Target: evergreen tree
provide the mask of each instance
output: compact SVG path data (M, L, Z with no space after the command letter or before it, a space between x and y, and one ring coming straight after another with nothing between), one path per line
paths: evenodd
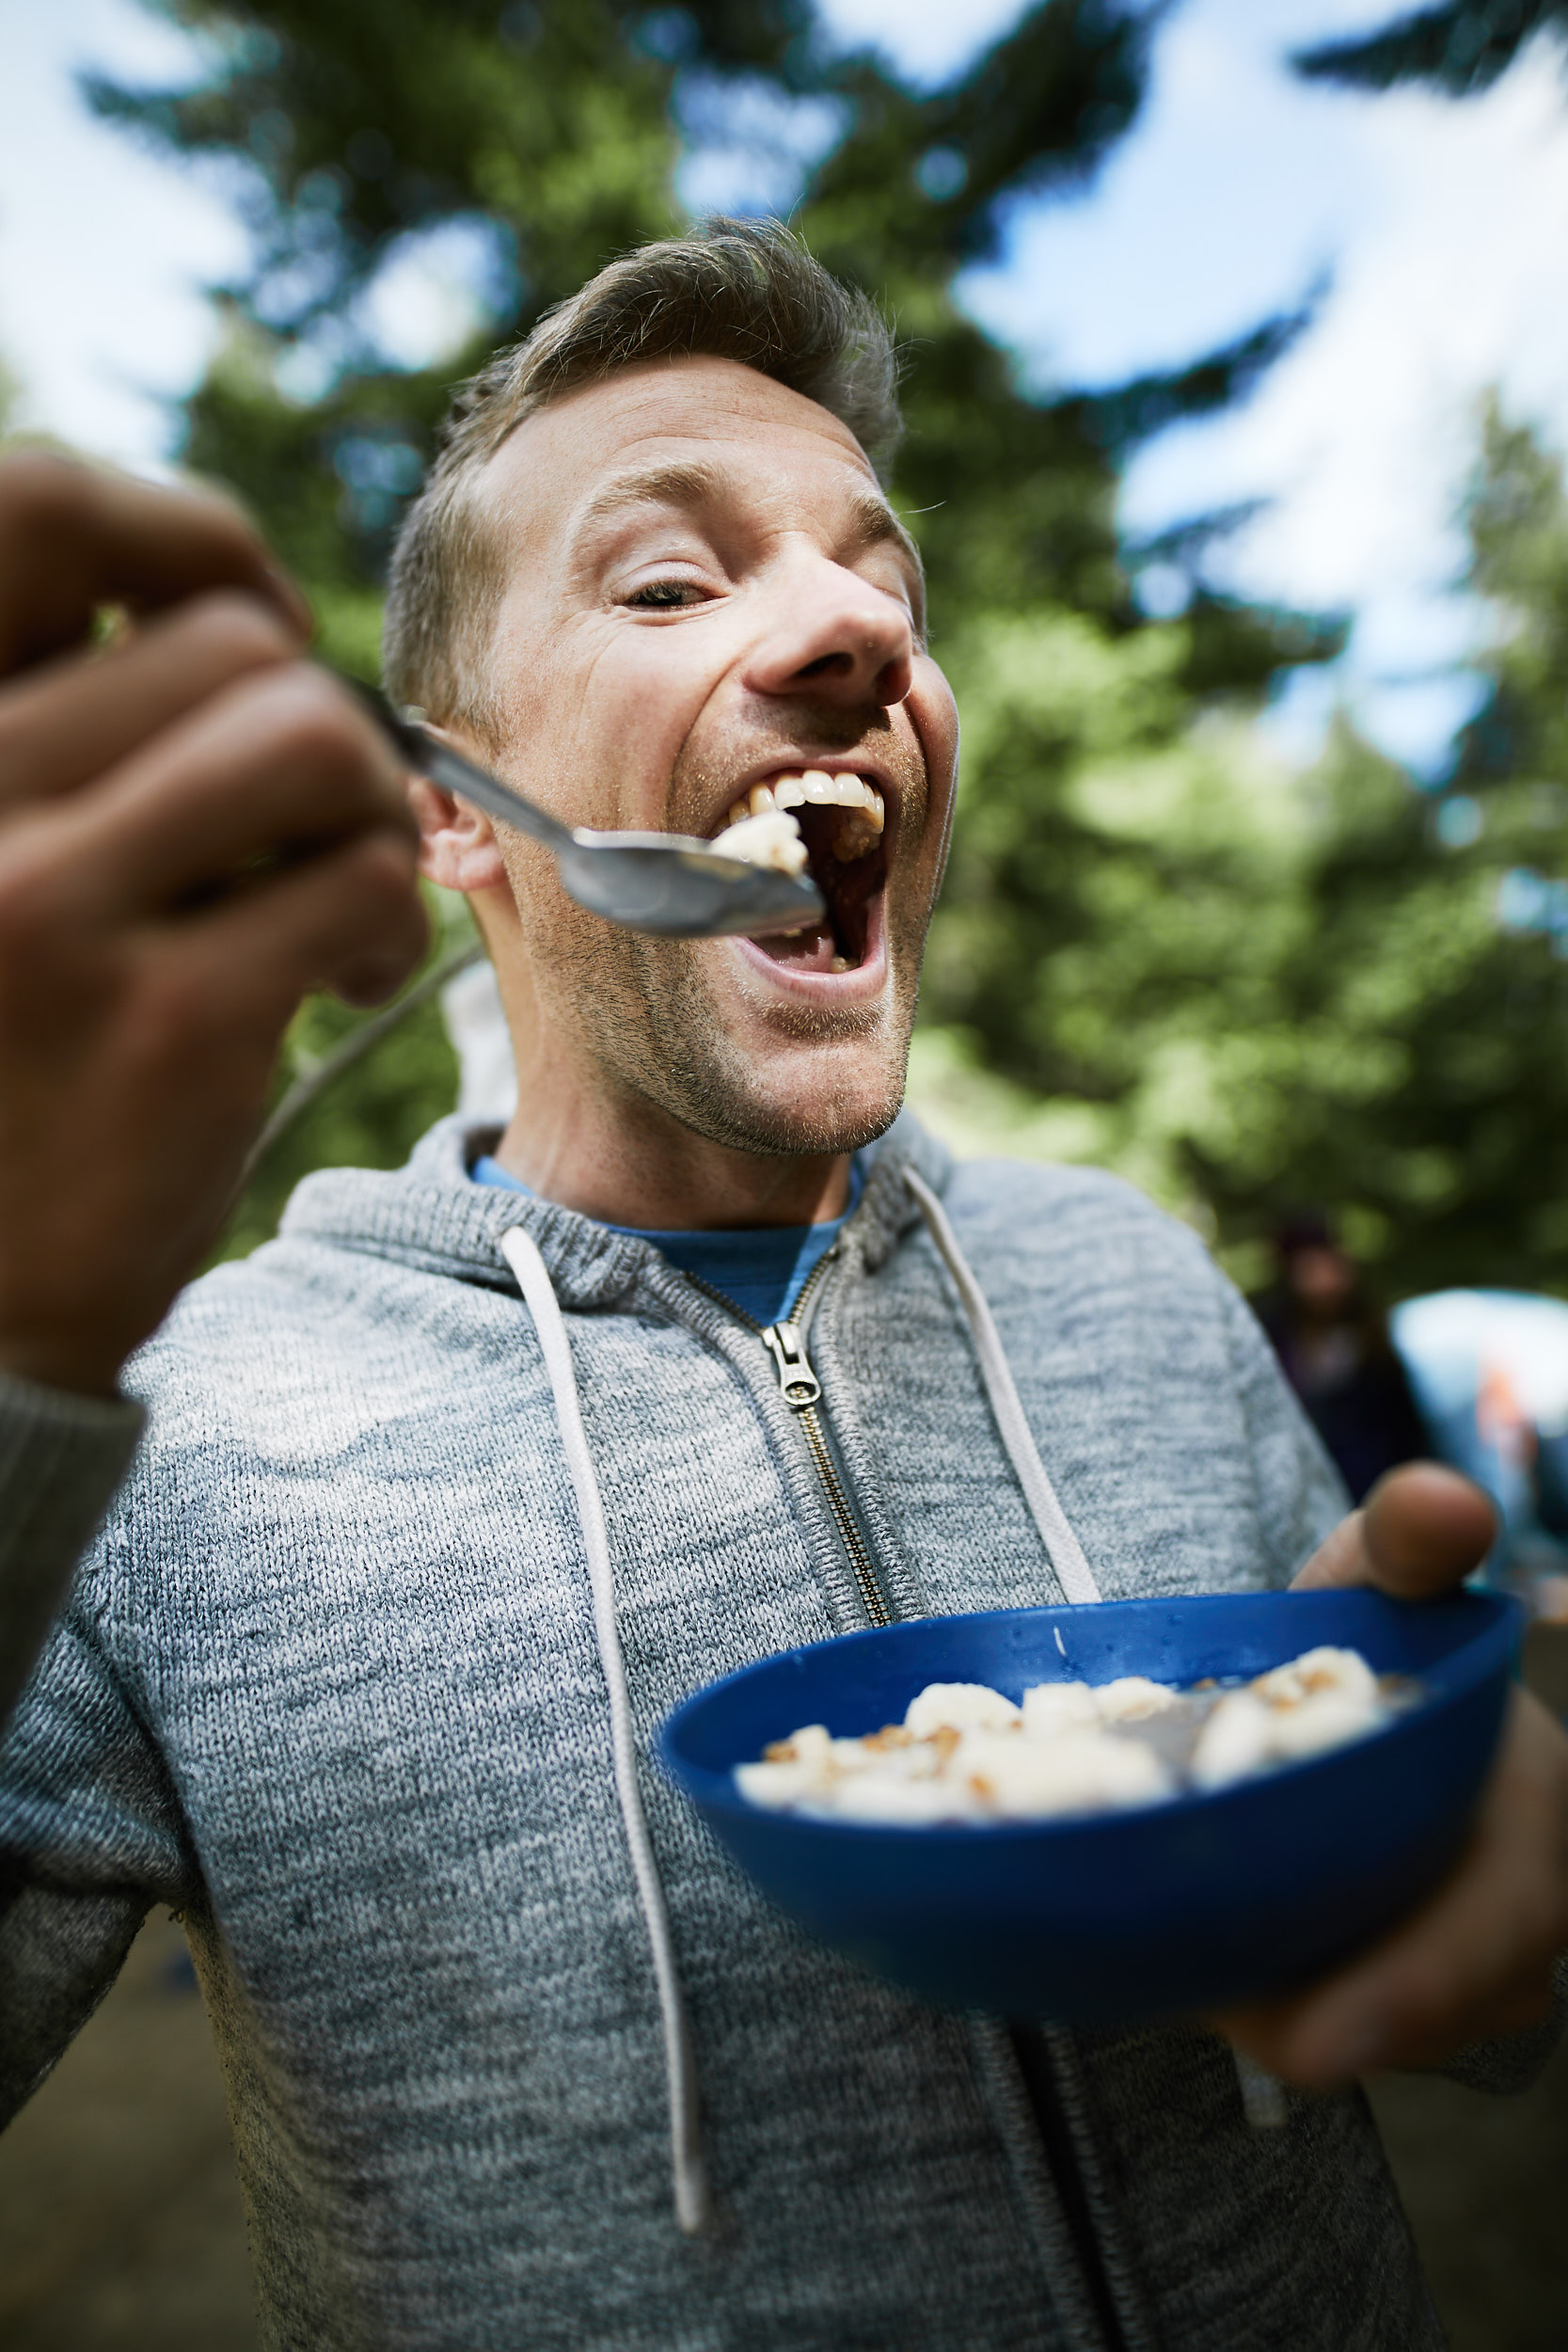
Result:
M1440 4L1406 13L1378 32L1319 44L1300 53L1294 62L1303 76L1353 87L1382 90L1405 81L1421 81L1457 98L1490 88L1537 29L1568 27L1568 0L1440 0Z

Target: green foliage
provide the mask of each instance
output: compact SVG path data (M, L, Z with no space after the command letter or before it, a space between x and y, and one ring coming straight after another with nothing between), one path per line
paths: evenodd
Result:
M1424 81L1451 96L1463 97L1485 90L1505 72L1528 39L1539 28L1568 26L1568 0L1439 0L1439 4L1408 12L1376 33L1357 35L1318 45L1300 53L1294 61L1303 76L1360 88L1384 89L1404 81Z
M1180 725L1181 624L1120 640L1079 616L1024 617L965 640L955 665L968 719L965 786L951 884L935 929L927 1005L943 1028L921 1041L914 1089L937 1123L1005 1147L1111 1164L1196 1218L1247 1278L1261 1275L1269 1225L1302 1203L1330 1204L1394 1294L1466 1281L1568 1288L1568 733L1559 685L1568 649L1568 501L1558 464L1490 411L1469 511L1473 582L1497 612L1484 707L1464 737L1454 780L1442 795L1424 794L1342 724L1311 775L1274 773L1245 728L1216 719Z

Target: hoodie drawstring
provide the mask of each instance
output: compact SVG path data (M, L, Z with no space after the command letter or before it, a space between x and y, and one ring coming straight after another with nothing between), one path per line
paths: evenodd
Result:
M711 2194L702 2143L696 2068L664 1897L637 1781L636 1744L615 1613L612 1573L601 1496L583 1425L568 1336L547 1271L535 1244L519 1226L504 1234L500 1243L535 1324L553 1394L560 1435L575 1491L590 1576L597 1645L609 1693L614 1778L642 1915L650 1944L662 2023L668 2085L673 2194L679 2228L688 2234L700 2234L712 2224Z
M988 1301L962 1253L950 1222L935 1194L911 1168L904 1168L904 1181L921 1212L938 1251L951 1275L972 1330L982 1377L999 1431L1043 1545L1069 1603L1097 1603L1102 1597L1091 1568L1055 1493L1036 1448Z
M952 1277L973 1333L983 1379L997 1424L1042 1542L1068 1600L1075 1605L1101 1599L1097 1581L1055 1493L1034 1443L990 1310L939 1200L912 1168L905 1168L904 1180ZM1283 2084L1236 2048L1232 2052L1244 2119L1253 2128L1278 2129L1290 2121Z

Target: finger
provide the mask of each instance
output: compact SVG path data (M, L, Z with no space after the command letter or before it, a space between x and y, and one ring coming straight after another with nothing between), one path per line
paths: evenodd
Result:
M1458 1584L1483 1561L1497 1535L1495 1507L1481 1488L1458 1473L1435 1463L1416 1463L1390 1471L1375 1486L1362 1509L1343 1520L1293 1580L1291 1590L1371 1584L1400 1598L1424 1598Z
M417 886L417 846L405 832L368 832L184 922L176 935L176 972L184 976L188 1004L202 1003L214 1025L238 1024L252 1016L280 1027L301 996L313 990L330 987L356 1003L373 1002L392 993L418 965L428 945L428 921Z
M1465 1853L1433 1897L1393 1932L1305 1997L1227 2015L1221 2027L1269 2069L1308 2088L1331 2088L1376 2066L1429 2062L1513 2017L1531 2023L1544 2009L1553 1956L1568 1934L1568 1742L1551 1717L1525 1693L1514 1693L1501 1750Z
M356 831L384 828L416 837L399 761L372 721L325 674L295 663L231 686L133 755L89 801L77 797L60 814L80 817L81 850L75 863L77 901L101 919L169 912L243 879L264 857L309 854Z
M297 656L295 637L280 624L273 609L232 591L202 596L150 623L130 642L106 652L61 657L0 689L0 806L66 792L103 774L151 736L244 674L279 664Z
M261 598L302 644L312 628L308 605L238 513L212 495L148 484L40 453L26 453L0 462L0 676L81 642L97 607L122 600L140 610L157 610L214 588L235 588Z

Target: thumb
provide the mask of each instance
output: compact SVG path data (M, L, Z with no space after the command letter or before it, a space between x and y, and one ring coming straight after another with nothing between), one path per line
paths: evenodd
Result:
M1361 1509L1340 1523L1293 1581L1292 1590L1371 1584L1399 1598L1421 1598L1453 1589L1481 1562L1495 1540L1498 1518L1490 1499L1473 1482L1436 1463L1415 1463L1389 1471L1374 1486Z

